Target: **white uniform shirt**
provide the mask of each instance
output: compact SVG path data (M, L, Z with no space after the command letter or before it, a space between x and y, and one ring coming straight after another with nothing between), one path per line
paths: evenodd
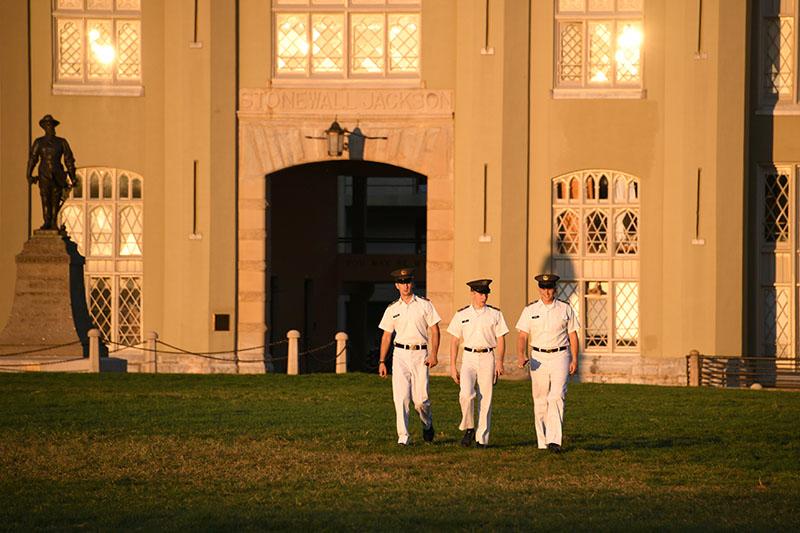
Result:
M569 333L578 330L579 324L576 314L569 304L560 300L555 300L549 305L545 305L541 300L537 300L524 308L516 325L516 329L529 335L530 346L542 349L551 349L569 346Z
M426 344L428 339L428 328L438 323L441 319L431 302L423 297L413 295L408 305L400 298L388 306L379 325L380 329L387 332L396 332L395 342L402 344Z
M500 309L487 305L480 309L476 309L471 305L457 311L450 323L447 332L457 338L463 337L465 347L476 349L495 348L497 344L497 338L506 334L509 330Z

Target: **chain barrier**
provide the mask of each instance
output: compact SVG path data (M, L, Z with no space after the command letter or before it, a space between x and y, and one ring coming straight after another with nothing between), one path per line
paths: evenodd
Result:
M43 353L56 348L60 348L75 345L81 344L81 341L73 341L73 342L55 345L49 345L45 348L39 348L21 351L17 352L0 354L0 357L10 357L22 355L26 355L39 353Z
M87 360L87 358L81 357L76 357L71 359L40 362L16 363L4 363L0 364L0 368L11 368L15 367L36 366L45 366L59 364L82 360Z

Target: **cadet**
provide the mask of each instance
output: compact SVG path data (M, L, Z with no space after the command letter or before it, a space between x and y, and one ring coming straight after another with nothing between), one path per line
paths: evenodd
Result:
M452 335L450 349L450 370L452 379L461 386L459 397L462 413L462 417L459 429L465 432L460 445L467 447L477 440L476 446L483 448L488 446L491 424L493 384L496 378L503 374L503 363L505 350L504 335L509 331L503 316L500 310L486 304L492 279L481 279L468 282L471 292L471 304L458 310L451 321L447 331ZM456 365L459 341L462 337L464 341L461 370L460 375ZM474 401L477 398L479 412L477 434L474 421Z
M532 351L529 359L534 409L534 418L538 447L556 453L561 452L563 417L568 375L574 374L577 370L578 342L577 332L579 324L572 307L568 303L554 298L556 283L560 277L552 274L541 274L535 277L539 287L540 299L525 307L515 327L519 330L518 345L518 367L524 367L528 341Z
M412 400L415 408L423 424L423 439L427 442L433 442L435 432L432 421L431 406L428 393L429 370L438 364L437 356L440 336L438 323L441 319L431 302L425 298L413 293L414 269L404 268L391 272L401 297L388 306L379 325L384 332L381 341L379 371L380 376L385 378L387 374L386 360L393 331L395 335L392 369L392 385L396 416L396 425L399 445L407 445L411 442L408 430L409 404Z

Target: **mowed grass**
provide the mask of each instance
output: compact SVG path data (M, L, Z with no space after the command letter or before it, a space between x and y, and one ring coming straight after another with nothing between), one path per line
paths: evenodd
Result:
M800 520L800 393L774 391L724 390L585 384L571 384L567 401L565 453L555 456L535 448L529 382L501 382L496 386L491 449L461 449L457 387L447 378L432 378L431 386L437 442L424 445L418 420L412 422L415 446L397 447L390 382L371 375L245 376L0 374L0 529L93 529L184 530L320 529L324 530L477 529L798 529Z

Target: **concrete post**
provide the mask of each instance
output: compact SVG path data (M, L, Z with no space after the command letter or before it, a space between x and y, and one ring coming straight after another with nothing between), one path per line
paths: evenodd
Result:
M336 374L343 374L347 373L347 345L348 335L344 332L339 332L335 335L336 345Z
M147 333L147 337L146 346L148 351L147 354L147 358L149 363L148 368L149 366L150 373L157 373L158 360L157 353L157 343L158 335L156 331L151 331Z
M89 347L90 371L94 373L100 373L100 354L99 343L100 333L99 329L93 328L88 331Z
M287 375L298 375L299 371L299 344L300 332L296 330L291 330L287 332L288 346Z
M689 386L695 387L699 387L701 383L701 357L699 351L694 349L689 352L688 358Z

